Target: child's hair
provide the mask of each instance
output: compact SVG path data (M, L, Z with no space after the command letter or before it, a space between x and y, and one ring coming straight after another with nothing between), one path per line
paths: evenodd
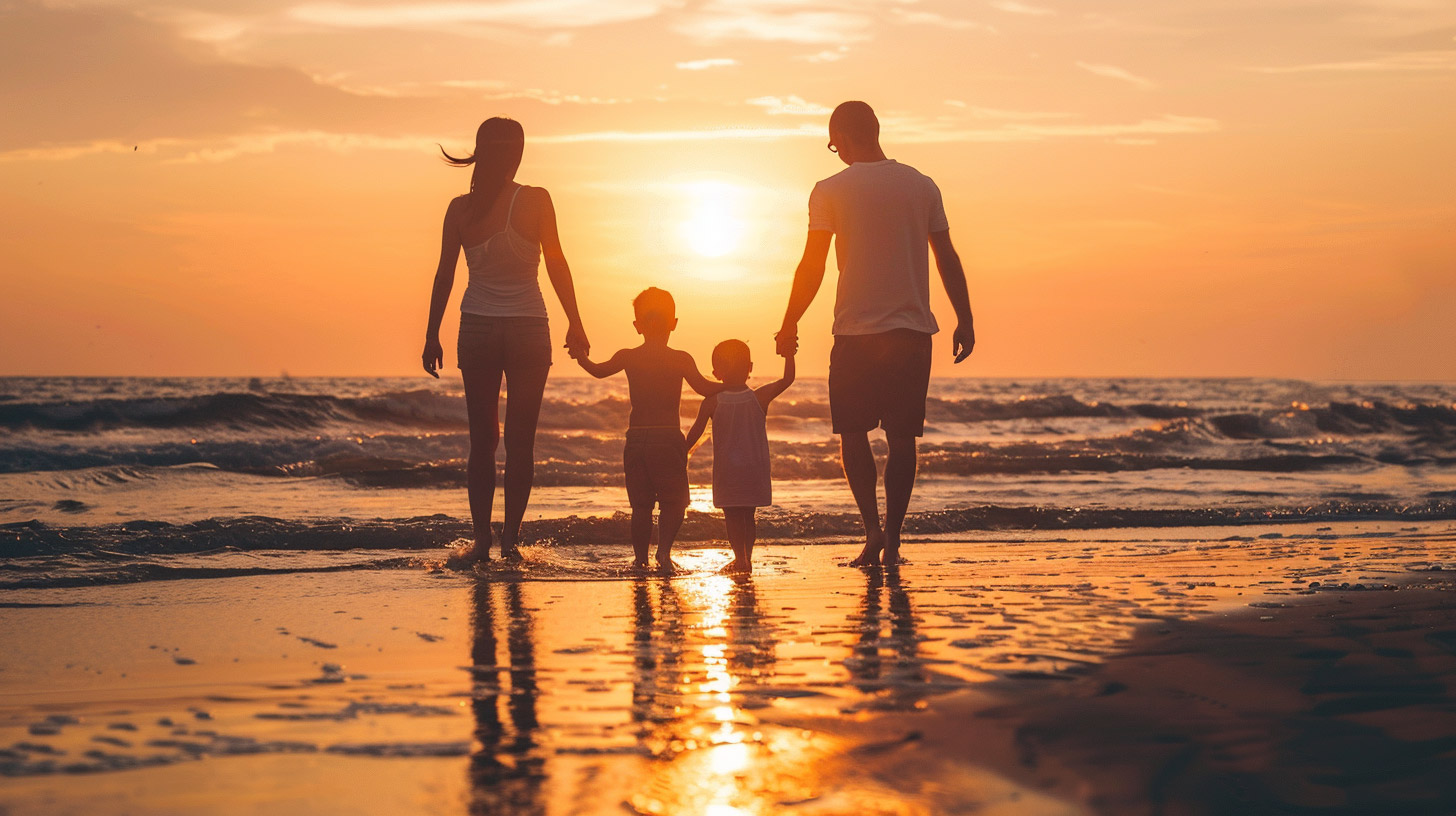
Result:
M732 376L741 376L746 378L751 361L750 349L744 341L733 339L720 342L714 347L711 358L713 369L721 375Z
M656 287L649 287L636 296L633 301L635 319L642 322L656 322L664 325L669 324L675 319L675 303L669 292Z

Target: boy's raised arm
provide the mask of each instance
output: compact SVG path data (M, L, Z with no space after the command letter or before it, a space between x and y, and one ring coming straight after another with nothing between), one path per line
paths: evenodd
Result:
M693 424L685 437L687 451L690 453L702 436L715 408L716 402L716 396L710 396L703 399L698 413Z
M604 378L622 371L625 367L625 357L627 349L617 351L608 361L601 363L593 363L584 353L576 358L578 364L589 374L596 378Z
M724 383L710 381L699 372L691 355L686 352L680 352L680 360L682 364L682 376L692 389L700 395L706 397L714 395L724 390Z
M766 410L769 403L780 395L794 382L796 374L795 355L791 354L784 357L784 372L781 379L756 389L755 394L762 408Z

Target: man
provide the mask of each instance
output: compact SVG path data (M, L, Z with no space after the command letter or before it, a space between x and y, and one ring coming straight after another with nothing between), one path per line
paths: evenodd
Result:
M957 364L971 353L975 339L964 270L950 239L940 191L928 176L886 157L879 143L879 121L868 104L853 100L839 105L829 118L829 148L849 167L816 185L810 197L807 244L796 271L782 328L776 336L780 355L797 349L797 323L814 299L823 280L831 238L837 238L838 281L829 376L830 405L834 432L840 435L843 468L864 523L867 544L851 565L899 564L900 533L913 488L916 468L916 439L923 434L931 355L931 336L939 330L929 304L928 243L958 322L953 334L952 351ZM885 472L885 516L882 530L877 503L877 471L867 432L883 426L889 448Z

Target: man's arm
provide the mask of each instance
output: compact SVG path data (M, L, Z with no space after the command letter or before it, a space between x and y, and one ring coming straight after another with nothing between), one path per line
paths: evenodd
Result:
M784 373L781 379L755 390L755 395L762 409L766 412L768 405L785 391L793 382L795 378L795 355L785 356L784 365Z
M945 290L956 315L958 324L953 334L953 352L956 363L963 362L971 353L975 344L975 334L965 274L959 256L953 246L948 229L929 233L929 240Z
M685 437L686 447L689 454L700 439L714 410L717 401L716 396L704 398L694 422Z
M680 352L681 373L684 379L695 392L702 396L707 397L714 395L722 391L724 387L723 383L709 380L699 372L691 355L686 352Z
M807 235L805 249L795 273L788 304L780 331L775 335L778 354L786 356L792 355L797 348L797 324L813 301L823 281L828 253L833 233L822 230L810 230Z
M618 350L608 361L601 363L592 363L584 353L577 357L576 361L586 372L596 378L604 378L620 372L625 368L626 359L629 349Z

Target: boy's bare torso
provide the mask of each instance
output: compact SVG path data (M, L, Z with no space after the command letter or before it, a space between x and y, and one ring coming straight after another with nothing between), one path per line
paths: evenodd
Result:
M683 383L688 370L692 365L690 356L685 352L662 345L645 344L619 352L628 381L631 407L629 428L680 428L680 402Z

